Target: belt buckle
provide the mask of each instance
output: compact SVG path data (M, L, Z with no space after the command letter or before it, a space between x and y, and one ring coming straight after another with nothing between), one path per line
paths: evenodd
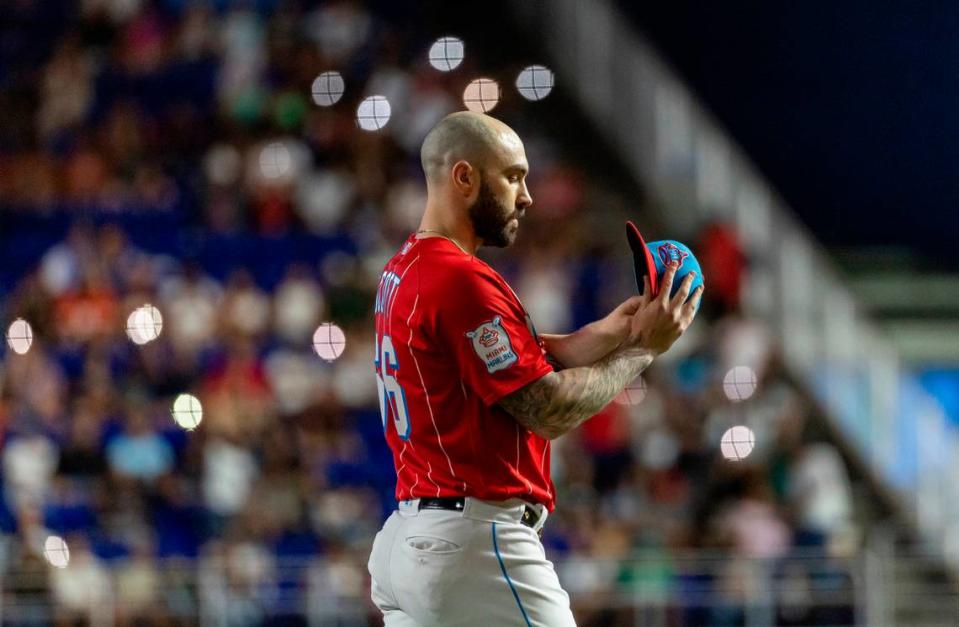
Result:
M543 534L543 527L536 528L536 523L539 519L539 515L534 519L535 510L530 505L525 505L523 513L520 521L535 531L540 538Z

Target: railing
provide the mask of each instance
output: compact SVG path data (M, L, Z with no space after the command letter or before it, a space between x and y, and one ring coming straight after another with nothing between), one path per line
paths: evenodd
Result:
M734 225L751 259L745 308L768 323L776 335L789 367L814 391L841 432L875 474L893 489L928 541L935 543L954 567L959 562L959 483L950 479L959 457L959 436L947 425L945 414L901 367L897 354L862 313L825 254L733 142L611 0L527 0L509 3L528 32L542 34L558 79L596 125L620 158L666 210L659 215L675 237L683 237L713 219Z
M948 582L935 580L928 554L921 551L892 552L875 548L842 558L806 550L775 559L753 559L721 552L639 552L625 559L568 558L555 560L557 571L569 592L580 625L671 627L715 625L771 626L776 625L893 626L927 627L954 625L959 614L959 592ZM90 559L75 560L63 570L41 566L17 569L4 575L0 622L4 625L49 625L61 620L78 620L100 627L142 623L145 616L154 622L226 627L267 624L302 624L314 627L356 627L382 624L377 610L369 603L365 556L356 552L349 558L277 561L251 554L244 558L178 560L107 566Z

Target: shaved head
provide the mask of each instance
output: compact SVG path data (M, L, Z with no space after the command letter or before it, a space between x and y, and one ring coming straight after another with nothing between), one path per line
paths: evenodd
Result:
M421 150L421 162L428 184L433 185L439 184L447 177L451 167L458 161L466 161L481 171L485 168L493 155L501 151L504 144L519 143L519 139L511 128L502 122L487 115L466 111L461 111L448 115L429 132L424 141Z
M532 200L526 185L526 176L529 168L523 144L518 135L506 124L490 116L474 112L462 111L445 116L427 135L421 148L421 161L427 182L427 206L421 226L423 230L459 236L474 251L480 245L503 247L510 245L515 239L520 220Z

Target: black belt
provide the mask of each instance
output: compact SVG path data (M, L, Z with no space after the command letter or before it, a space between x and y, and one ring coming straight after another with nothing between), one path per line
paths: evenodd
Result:
M465 504L465 497L438 497L436 498L421 498L419 504L419 510L428 509L437 509L459 511L463 511ZM520 521L523 525L531 528L535 528L536 523L540 520L540 515L534 507L526 505ZM542 528L538 532L542 535Z

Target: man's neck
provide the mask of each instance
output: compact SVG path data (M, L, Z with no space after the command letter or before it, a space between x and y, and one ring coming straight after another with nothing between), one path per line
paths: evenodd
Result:
M417 231L419 237L439 236L449 238L467 253L474 256L483 242L475 234L469 221L459 222L449 219L442 219L444 215L450 213L446 211L441 211L428 201L426 210Z

